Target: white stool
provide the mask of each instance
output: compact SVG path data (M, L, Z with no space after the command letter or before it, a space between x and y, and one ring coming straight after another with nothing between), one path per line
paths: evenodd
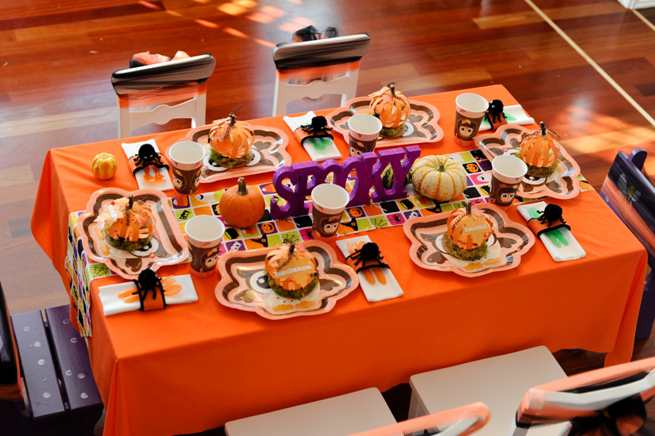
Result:
M119 110L118 137L128 137L132 131L148 124L164 124L173 119L190 119L192 128L205 124L206 110L206 81L213 72L216 60L210 55L202 55L184 59L120 70L112 73L112 84L116 92Z
M367 34L358 34L282 45L274 50L273 57L277 68L273 110L273 116L286 115L287 106L291 102L307 98L315 100L327 95L340 95L340 105L344 105L346 101L356 96L361 57L363 56L370 41Z
M476 435L502 436L516 434L527 434L524 429L516 429L515 420L517 408L525 392L531 387L565 377L565 373L546 347L541 346L517 352L414 375L409 379L412 390L412 397L410 407L410 417L423 415L468 404L477 401L485 403L490 408L491 418L485 427L479 430ZM528 436L547 435L566 435L571 426L566 422L550 425L530 428L527 432Z
M226 423L225 428L227 436L344 436L357 432L361 432L371 428L385 426L396 422L392 414L378 389L374 388L369 388L363 390L318 401L233 421Z

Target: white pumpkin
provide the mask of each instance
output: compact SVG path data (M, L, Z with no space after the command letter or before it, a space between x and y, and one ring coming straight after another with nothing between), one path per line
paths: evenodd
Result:
M416 192L424 196L440 202L448 201L462 194L467 185L466 180L466 173L459 162L446 156L434 155L429 155L417 159L412 166L410 173L411 180Z

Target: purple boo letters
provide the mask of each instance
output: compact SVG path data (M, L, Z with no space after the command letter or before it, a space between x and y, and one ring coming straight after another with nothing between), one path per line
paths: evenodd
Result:
M279 168L274 174L273 182L277 195L272 198L271 205L271 215L277 219L308 214L309 210L304 200L318 184L324 183L328 174L333 173L333 182L341 186L345 186L349 174L354 170L356 174L353 188L350 194L349 207L369 203L401 198L406 195L405 179L413 163L420 156L420 149L417 145L377 151L347 158L342 164L332 159L321 164L314 162L305 162ZM393 185L388 189L383 186L382 173L389 164L393 170ZM278 196L285 200L286 204L282 205L278 204Z

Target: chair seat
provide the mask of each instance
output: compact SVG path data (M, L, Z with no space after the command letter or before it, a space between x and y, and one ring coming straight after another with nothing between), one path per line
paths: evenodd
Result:
M523 395L531 387L567 376L546 347L541 346L517 352L414 375L409 379L412 390L412 400L418 414L426 414L457 407L477 401L485 403L490 409L491 418L485 427L479 430L475 435L512 435L516 428L515 423L516 410ZM549 435L562 435L567 433L570 427L569 422L553 425L534 427L527 432L528 436ZM519 429L518 434L524 433Z
M263 414L228 422L225 426L227 436L336 436L345 435L395 423L395 419L385 402L379 390L375 388L369 388L360 391Z

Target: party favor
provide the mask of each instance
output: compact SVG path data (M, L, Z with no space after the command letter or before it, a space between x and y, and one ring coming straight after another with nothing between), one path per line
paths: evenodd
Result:
M120 313L139 310L141 306L135 283L131 281L121 283L103 286L99 288L99 294L105 316L114 315ZM198 298L190 275L184 275L163 277L161 280L164 290L165 301L167 305L179 304L196 302Z
M121 146L130 163L135 178L140 189L171 190L173 186L168 172L166 163L162 160L161 155L154 139L131 143L122 143Z
M524 204L517 207L518 211L525 220L528 221L528 225L544 244L553 259L558 262L578 259L584 257L586 253L577 240L571 232L570 227L565 221L562 215L562 210L560 206L542 201L533 203Z
M366 297L369 302L375 302L399 297L403 295L403 291L389 267L385 262L377 244L373 243L368 235L338 240L337 245L348 262L358 273L360 285Z
M327 120L323 117L318 117L311 111L303 115L294 117L284 116L284 121L298 139L305 150L313 161L321 161L329 159L339 159L342 157L334 142L331 130L327 125Z

